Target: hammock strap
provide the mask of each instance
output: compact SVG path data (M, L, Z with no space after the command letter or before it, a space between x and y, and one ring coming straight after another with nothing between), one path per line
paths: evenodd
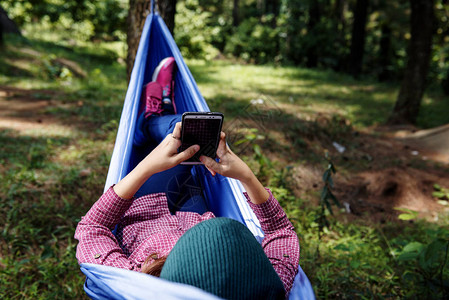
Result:
M151 13L152 15L155 11L155 7L156 1L155 0L151 0Z

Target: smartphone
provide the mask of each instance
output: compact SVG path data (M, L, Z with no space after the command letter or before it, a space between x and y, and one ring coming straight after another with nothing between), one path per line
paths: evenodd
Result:
M222 113L214 112L185 112L182 116L181 141L182 143L179 149L180 152L185 150L192 145L199 145L200 149L193 157L180 164L192 165L202 164L199 158L202 155L210 157L214 159L216 158L216 153L220 139L220 135L224 117Z

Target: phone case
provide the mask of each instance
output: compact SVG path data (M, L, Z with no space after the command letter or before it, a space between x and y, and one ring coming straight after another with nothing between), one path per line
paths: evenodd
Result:
M200 155L206 155L212 158L215 158L220 138L220 134L224 118L224 114L217 112L185 112L182 117L182 121L181 140L182 144L178 151L183 151L193 144L184 142L193 136L198 138L201 147L199 151L195 156L180 164L189 165L203 164L199 160ZM187 118L190 122L194 122L198 123L195 128L189 127L191 128L185 129L189 126L184 126ZM217 124L210 125L211 121L217 120L217 118L212 118L208 121L207 116L214 117L219 117L220 122L215 129L214 126ZM188 117L194 117L198 115L198 121L193 121L196 119Z

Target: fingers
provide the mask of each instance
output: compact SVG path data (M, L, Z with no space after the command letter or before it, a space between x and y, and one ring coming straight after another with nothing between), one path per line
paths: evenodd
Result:
M173 131L173 133L172 133L175 138L180 139L181 137L181 122L177 122Z
M226 151L226 136L224 132L221 132L220 137L220 139L219 144L217 150L217 156L220 157L224 155Z
M200 156L200 160L205 166L209 171L216 173L220 173L221 169L221 166L213 159L209 157L205 156Z
M216 172L206 166L205 166L209 171L213 177L214 176L216 175Z
M220 137L219 147L222 147L224 150L226 147L226 134L223 132L221 132Z
M200 146L198 145L194 145L181 152L176 155L176 159L178 163L178 164L192 157L200 148Z

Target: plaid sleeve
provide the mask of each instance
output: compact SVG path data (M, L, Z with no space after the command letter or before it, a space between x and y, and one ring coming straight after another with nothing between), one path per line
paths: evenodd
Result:
M77 247L76 256L79 263L90 263L107 265L127 269L135 269L134 265L124 254L115 237L111 231L119 221L122 216L130 206L133 200L128 200L120 198L111 187L106 191L81 220L76 228L75 237L79 242Z
M269 189L266 190L270 193L267 201L261 204L255 204L251 202L247 193L244 194L248 202L258 219L265 234L262 244L263 249L283 283L287 294L290 290L298 269L300 252L299 240L292 224L291 224L282 208Z

